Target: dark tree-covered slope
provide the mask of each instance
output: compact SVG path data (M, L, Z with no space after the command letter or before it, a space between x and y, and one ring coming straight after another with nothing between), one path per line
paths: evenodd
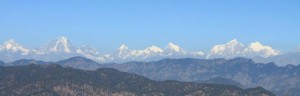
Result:
M94 95L103 96L169 96L235 96L273 96L272 93L262 88L242 89L238 87L232 86L209 84L200 84L184 82L172 81L156 81L145 78L145 77L129 73L121 72L114 69L107 68L99 69L93 71L89 71L70 68L65 68L55 64L47 65L37 65L32 64L25 66L18 66L0 67L0 95L3 96L70 96L96 96Z

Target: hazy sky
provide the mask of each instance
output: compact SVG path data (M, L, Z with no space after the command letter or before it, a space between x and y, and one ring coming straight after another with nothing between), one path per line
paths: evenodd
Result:
M0 0L0 43L12 38L27 47L32 48L35 46L39 46L55 37L64 36L68 37L74 45L79 46L84 44L95 48L104 53L111 52L117 49L123 42L133 49L139 49L147 47L151 45L156 45L163 48L169 41L179 45L185 49L191 51L195 51L199 50L207 52L213 45L225 43L235 38L246 44L251 42L258 41L266 45L271 45L273 48L285 51L294 51L300 44L300 0L97 0L18 0Z

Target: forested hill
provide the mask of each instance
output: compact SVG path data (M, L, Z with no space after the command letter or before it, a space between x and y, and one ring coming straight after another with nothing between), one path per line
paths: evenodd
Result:
M37 65L31 64L24 66L18 66L0 67L0 96L54 96L56 95L61 96L93 96L97 95L104 96L142 96L140 95L149 96L185 96L183 95L192 96L258 96L275 96L272 93L260 87L256 88L248 89L242 89L238 87L225 85L205 84L200 84L183 82L171 81L156 81L148 79L145 77L129 73L121 72L117 70L108 68L98 69L94 71L89 71L77 69L60 67L62 66L54 64Z

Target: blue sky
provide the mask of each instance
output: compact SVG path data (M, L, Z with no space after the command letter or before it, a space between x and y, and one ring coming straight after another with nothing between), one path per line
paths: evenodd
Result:
M139 49L147 47L151 45L156 45L163 48L169 41L179 45L185 49L191 51L201 50L207 52L213 45L225 43L235 38L244 43L259 41L264 44L269 45L276 49L284 51L294 51L300 44L300 0L97 0L84 1L77 0L0 0L0 41L3 42L11 38L27 47L32 48L35 46L39 46L55 37L64 36L68 37L74 45L79 46L84 44L95 48L104 53L111 52L117 49L123 43L127 44L130 48Z

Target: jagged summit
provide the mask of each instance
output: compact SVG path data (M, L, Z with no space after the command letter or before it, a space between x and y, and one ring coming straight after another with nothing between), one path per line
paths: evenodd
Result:
M242 52L244 48L244 45L242 43L238 42L238 40L236 39L234 39L230 41L225 44L216 45L213 47L212 47L210 55L211 57L209 58L220 57L227 57L225 58L237 57L239 55L243 55Z
M30 50L24 47L20 44L16 42L14 41L16 40L11 39L9 40L4 42L0 47L0 51L4 52L8 52L19 53L23 55L27 55L28 54Z
M183 51L181 47L171 42L169 43L168 44L165 48L165 50L176 52L182 52Z
M167 45L163 48L157 47L159 46L152 45L143 49L130 49L126 44L122 44L115 52L104 54L99 53L95 48L91 47L85 45L80 47L73 46L70 40L66 36L62 36L51 40L44 44L40 47L37 47L33 49L28 49L19 44L12 39L5 42L0 46L0 52L2 56L0 60L6 61L11 61L19 59L33 59L49 61L56 61L69 58L70 57L78 56L82 56L96 61L101 63L110 62L116 62L139 61L150 61L157 60L165 58L201 58L205 58L209 59L214 58L225 58L229 59L231 58L242 57L254 59L258 61L265 62L274 60L276 59L264 60L265 59L272 58L277 56L282 55L280 51L272 48L271 46L267 46L257 41L246 45L240 42L236 39L231 40L224 44L215 45L211 48L210 52L206 53L200 50L194 52L190 52L185 50L178 45L172 42L167 43ZM299 56L294 54L295 55L287 56L282 56L280 60L284 60L288 59L292 56ZM300 63L300 60L293 59L291 64L296 64ZM282 64L286 61L276 61Z
M63 37L58 37L54 39L49 41L49 42L45 44L41 47L36 49L39 53L43 53L46 54L44 53L56 52L71 53L75 51L75 49L73 45L72 45L68 39L68 38L61 36Z
M152 52L156 53L160 53L164 52L164 50L156 46L151 46L147 48L143 51L149 52L148 53Z
M227 43L228 44L236 44L240 43L236 38L232 40Z
M128 50L129 49L127 45L126 44L123 44L117 49L122 50Z
M209 58L213 58L217 57L226 58L245 57L246 57L250 58L259 56L260 57L269 58L267 57L275 56L279 55L280 51L276 50L269 46L262 45L261 43L257 41L248 45L249 46L244 46L244 44L237 41L239 40L236 39L234 39L224 44L217 45L212 48L210 53L208 57Z
M272 56L276 56L281 52L277 50L276 50L269 46L262 45L260 42L256 41L256 42L250 44L248 48L244 50L251 54L252 53L256 53L261 54L262 57L266 58Z

